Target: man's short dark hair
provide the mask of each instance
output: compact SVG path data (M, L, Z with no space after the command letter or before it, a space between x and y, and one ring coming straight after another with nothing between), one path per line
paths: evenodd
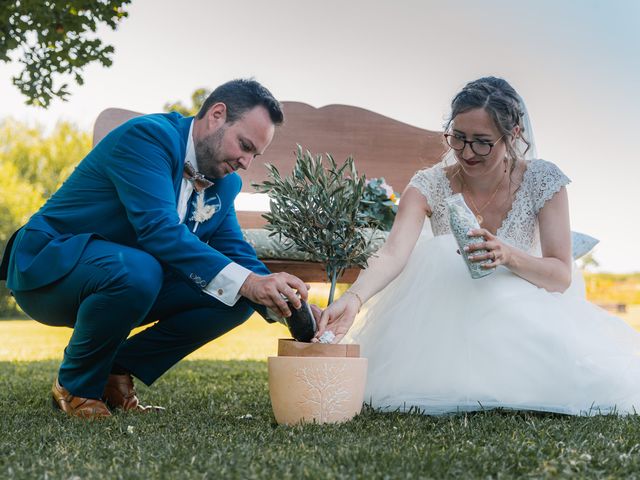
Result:
M226 121L230 123L234 123L248 111L258 106L262 106L268 111L270 118L274 125L281 125L284 120L284 115L280 104L271 93L270 91L258 82L252 79L236 79L223 84L216 88L208 97L203 104L197 115L198 119L202 119L213 104L220 103L224 103L227 108L227 116Z

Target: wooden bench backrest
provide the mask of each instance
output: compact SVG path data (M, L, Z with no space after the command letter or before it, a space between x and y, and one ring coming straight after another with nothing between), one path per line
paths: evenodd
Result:
M243 181L243 192L255 192L250 183L265 181L267 172L264 163L273 163L283 173L291 171L295 162L295 151L297 143L313 153L330 153L339 164L352 154L359 172L365 173L368 178L383 177L396 191L401 192L417 170L435 164L444 152L441 133L418 128L361 108L342 105L331 105L317 109L307 104L296 102L283 102L286 123L277 129L274 140L263 156L257 158L248 171L240 171ZM95 121L93 141L94 145L113 129L128 120L141 114L134 111L110 108L102 112Z
M342 163L349 155L353 155L359 173L365 173L368 178L385 177L386 181L398 191L402 191L416 171L436 163L443 153L442 133L424 130L358 107L339 105L331 105L317 109L304 103L294 102L284 102L285 124L277 129L274 140L263 156L255 160L261 163L271 163L277 166L282 173L291 171L295 163L295 151L297 143L314 154L330 153L338 163ZM262 165L253 165L248 171L242 173L247 191L251 191L250 183L265 180L266 170Z

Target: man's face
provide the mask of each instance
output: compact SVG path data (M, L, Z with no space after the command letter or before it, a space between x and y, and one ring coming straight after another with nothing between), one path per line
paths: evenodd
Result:
M272 141L275 128L265 107L259 106L248 111L232 124L226 122L226 106L220 103L212 106L202 119L197 119L194 128L194 141L196 158L198 165L198 170L206 176L212 178L220 178L239 169L247 169L255 157L262 154Z

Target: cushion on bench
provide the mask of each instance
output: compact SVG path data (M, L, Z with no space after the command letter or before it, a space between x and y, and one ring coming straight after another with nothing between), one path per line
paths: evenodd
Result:
M599 240L586 234L578 232L572 231L572 255L575 260L580 258L590 252L599 242Z
M270 236L271 232L265 229L242 229L244 238L256 251L258 258L265 260L272 259L312 261L311 255L300 250L294 245L290 248L284 247L292 242L281 239L279 235ZM380 248L388 236L388 232L377 230L373 234L372 250L376 251Z

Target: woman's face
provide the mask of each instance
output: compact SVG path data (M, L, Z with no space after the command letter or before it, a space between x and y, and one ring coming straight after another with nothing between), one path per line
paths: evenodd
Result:
M454 150L455 157L466 175L470 177L478 177L503 171L505 158L507 153L505 142L512 140L510 135L501 138L502 135L487 112L480 107L457 115L453 120L451 126L451 134L456 136L458 140L465 140L469 142L478 142L473 145L478 152L486 148L487 143L493 144L490 153L484 156L479 155L474 152L470 143L464 143L464 150Z

